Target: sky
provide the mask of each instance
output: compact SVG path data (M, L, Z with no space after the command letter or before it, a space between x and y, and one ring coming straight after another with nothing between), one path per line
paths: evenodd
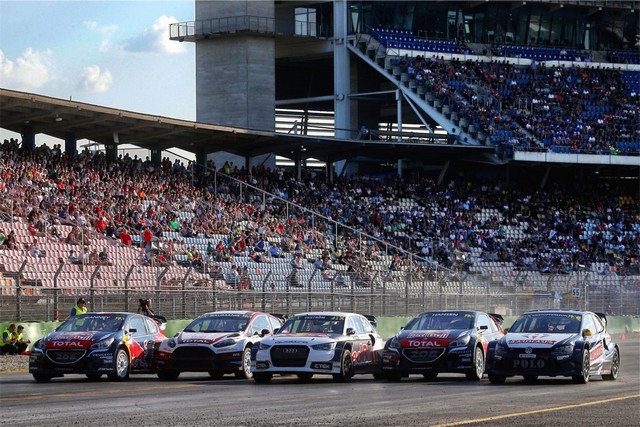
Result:
M48 1L0 0L0 87L132 111L195 121L195 44L169 41L169 24L194 20L194 0L138 1L113 0L109 1L80 0ZM1 139L18 136L0 129ZM36 135L37 146L48 141L44 136Z

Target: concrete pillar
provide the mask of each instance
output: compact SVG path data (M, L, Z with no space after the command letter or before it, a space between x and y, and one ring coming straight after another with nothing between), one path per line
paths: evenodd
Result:
M33 128L30 124L27 124L22 127L22 149L26 151L31 151L35 150L35 134Z
M335 116L335 134L336 138L353 138L350 134L351 124L351 103L348 96L350 93L350 78L351 74L350 65L350 58L348 50L346 46L347 40L347 1L343 0L334 0L334 84L335 98L334 102Z
M65 153L67 156L74 157L77 155L77 141L75 136L75 132L71 131L67 131L69 132L65 132Z
M157 166L161 165L162 161L162 150L155 148L151 150L151 159L152 164Z

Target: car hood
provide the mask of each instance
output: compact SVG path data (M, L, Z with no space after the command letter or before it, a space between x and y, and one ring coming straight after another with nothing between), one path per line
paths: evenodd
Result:
M176 338L177 344L214 344L228 337L237 338L242 336L239 332L217 332L213 333L203 332L181 332Z
M271 345L282 344L306 344L310 342L324 342L338 339L342 335L338 334L312 333L284 333L275 335L263 340Z
M47 349L87 349L93 344L115 335L118 333L116 332L92 331L79 331L77 332L53 332L43 338L43 341Z
M403 330L396 335L396 339L400 342L402 346L406 346L413 347L417 346L422 347L435 346L433 347L447 346L459 337L471 332L467 329L452 329L450 330Z
M535 348L550 348L561 342L570 340L575 334L542 333L508 333L504 338L504 342L511 348L524 348L528 347Z

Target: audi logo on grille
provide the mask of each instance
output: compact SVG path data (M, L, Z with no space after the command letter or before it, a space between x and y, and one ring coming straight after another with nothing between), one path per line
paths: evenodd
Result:
M298 351L298 349L294 348L286 348L281 351L286 354L290 354L297 353Z

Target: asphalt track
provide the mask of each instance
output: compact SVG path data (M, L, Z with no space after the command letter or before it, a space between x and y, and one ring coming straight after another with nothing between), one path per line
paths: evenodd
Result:
M398 383L374 380L371 376L357 376L348 384L334 384L329 377L314 377L310 383L301 383L293 376L275 377L271 383L263 385L229 376L219 381L210 380L207 374L183 374L176 382L164 382L151 375L133 376L128 382L116 383L106 380L91 382L78 375L53 380L47 384L37 384L27 372L0 373L0 407L3 425L14 426L277 426L567 426L640 426L640 336L636 336L616 337L621 349L622 364L618 381L604 381L594 376L588 385L578 385L565 378L542 379L533 384L525 384L520 378L511 378L503 385L491 385L486 378L479 382L466 382L462 376L442 375L434 382L425 382L421 376L413 376Z

